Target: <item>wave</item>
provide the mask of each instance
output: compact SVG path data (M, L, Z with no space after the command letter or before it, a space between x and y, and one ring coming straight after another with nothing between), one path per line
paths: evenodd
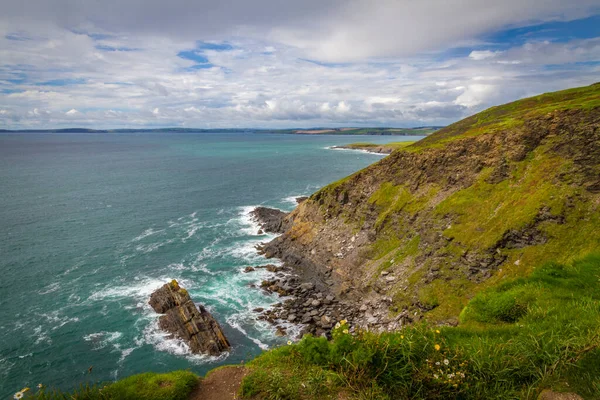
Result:
M96 351L102 349L111 344L119 340L123 335L123 333L118 331L114 332L108 332L102 331L100 332L94 333L83 336L84 340L92 344L92 350Z
M36 339L35 340L34 344L37 345L47 341L48 344L52 344L52 339L48 336L48 332L44 330L42 325L40 325L33 329L31 337Z
M174 355L186 357L185 358L189 361L195 364L203 364L222 361L230 355L227 351L218 356L212 356L201 354L196 354L192 353L188 345L183 340L173 337L169 334L161 330L158 324L158 318L153 318L146 326L143 332L143 339L138 339L138 343L143 344L151 344L156 350Z
M344 148L333 146L328 146L323 149L339 151L356 152L367 154L382 156L386 156L390 154L375 152L363 149L354 149Z
M237 223L239 226L239 231L246 235L253 236L258 236L258 232L261 228L256 220L251 213L258 205L253 205L249 206L243 206L239 208L238 216L235 218L227 222Z
M60 287L60 283L58 282L54 282L37 292L38 294L43 295L51 293L57 291Z
M149 228L145 230L141 233L141 234L133 239L132 242L137 242L147 237L160 233L164 231L164 229L158 230L154 230L153 228Z
M155 278L144 276L136 276L131 283L121 286L110 285L92 294L89 298L90 301L99 301L109 299L132 298L138 300L142 300L144 305L152 293L166 283L176 278L181 284L183 286L187 288L193 288L194 286L192 281L180 277L164 276Z

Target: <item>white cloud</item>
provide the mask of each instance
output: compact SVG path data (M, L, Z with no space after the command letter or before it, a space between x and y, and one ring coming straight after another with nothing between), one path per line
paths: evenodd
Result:
M232 47L228 51L204 50L211 68L194 69L195 62L176 56L181 51L193 49L204 31L189 34L173 25L160 37L150 24L142 24L149 14L141 9L140 26L122 27L119 16L113 21L98 19L93 23L74 17L81 30L64 28L74 24L58 16L45 22L18 19L8 20L10 9L0 20L0 127L46 127L83 125L97 128L144 125L215 127L263 127L367 125L410 125L447 124L489 106L529 95L592 83L598 79L600 68L592 63L583 66L576 64L600 60L600 38L564 42L532 42L499 52L491 47L472 51L468 57L442 58L436 52L422 52L414 57L367 58L383 54L407 54L449 43L472 34L453 33L446 30L460 31L470 14L440 28L438 10L428 17L419 11L424 6L411 2L381 2L384 11L366 10L366 3L355 1L337 5L316 3L296 4L298 14L283 27L261 19L262 28L243 26L220 37ZM409 34L400 22L409 18L404 15L388 29L386 11L392 16L398 16L399 10L415 11L414 20L423 22ZM545 0L550 7L542 13L548 18L566 18L576 14L561 13L558 2ZM332 8L331 23L316 28L310 16L321 22L323 6ZM512 18L501 3L500 15L506 20L521 21L525 16ZM311 60L311 55L328 60L359 61L329 64ZM426 0L430 8L434 5L450 15L449 6ZM5 36L12 32L28 40L9 40ZM346 23L354 22L358 33L350 33ZM494 16L477 6L484 20ZM157 19L157 30L169 22ZM587 3L583 2L573 9L582 10ZM123 4L125 15L131 4ZM315 38L323 34L323 44ZM247 36L232 35L235 30ZM380 43L380 35L389 35ZM530 16L540 11L528 10ZM159 6L150 1L150 8Z
M482 51L473 51L469 54L469 58L470 58L477 61L492 58L499 54L501 52L496 52L488 50L484 50Z

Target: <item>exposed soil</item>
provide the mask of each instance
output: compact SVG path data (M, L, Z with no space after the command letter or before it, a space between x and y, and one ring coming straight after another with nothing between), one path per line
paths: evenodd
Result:
M242 366L231 366L218 369L212 372L205 378L201 380L198 386L190 395L189 400L228 400L241 399L238 394L243 378L249 373L248 369Z

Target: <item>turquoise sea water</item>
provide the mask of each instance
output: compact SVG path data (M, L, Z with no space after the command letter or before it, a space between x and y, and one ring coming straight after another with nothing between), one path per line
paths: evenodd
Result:
M254 245L273 236L257 235L257 228L246 215L257 204L292 210L295 196L311 194L319 188L379 160L382 156L352 151L333 151L328 146L364 141L383 143L416 138L390 137L307 136L240 133L216 134L133 133L129 134L0 134L0 398L37 383L69 389L83 382L107 381L146 371L166 371L189 368L200 375L217 366L251 359L264 349L284 343L288 338L275 338L272 327L255 319L252 309L274 303L279 300L247 285L262 281L268 272L241 274L246 265L260 265L266 261L255 254ZM190 354L184 344L166 337L157 329L157 316L146 303L151 292L171 279L178 279L195 301L206 305L221 324L233 347L231 352L217 359Z

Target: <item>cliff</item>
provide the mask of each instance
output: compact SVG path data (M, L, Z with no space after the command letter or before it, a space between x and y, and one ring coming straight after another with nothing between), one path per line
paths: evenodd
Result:
M545 261L567 262L600 247L600 84L547 94L492 108L449 126L410 146L397 150L376 164L326 187L314 194L287 217L285 233L264 247L265 254L280 258L325 288L329 282L338 296L362 304L363 316L357 319L364 326L370 313L393 316L403 312L415 317L455 324L462 309L474 294L507 278L526 275Z

